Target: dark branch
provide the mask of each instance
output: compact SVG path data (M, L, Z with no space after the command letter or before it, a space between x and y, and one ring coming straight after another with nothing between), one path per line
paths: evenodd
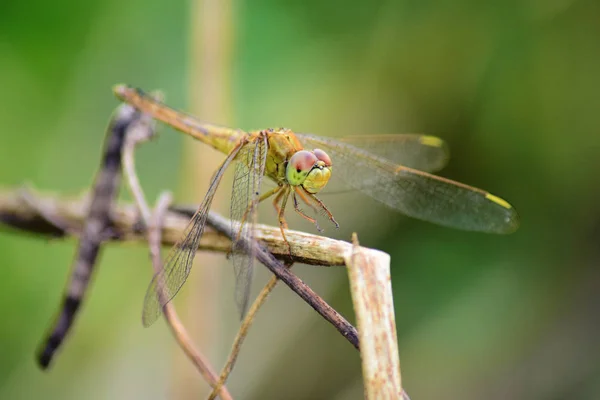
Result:
M110 226L110 209L118 191L121 163L121 151L128 128L138 120L141 114L128 105L122 105L116 111L108 127L100 169L97 173L91 195L91 201L88 213L82 224L80 239L71 275L64 294L60 311L52 326L37 355L38 362L42 369L46 369L50 364L54 355L66 337L75 319L90 280L102 243L106 238L104 234ZM34 206L43 216L50 212L44 208L44 204L35 203L35 197L27 197L27 202ZM60 217L54 218L45 218L51 223L58 220L63 221ZM52 232L47 226L45 231Z
M282 238L278 227L272 227L258 224L256 239L266 246L266 250L258 252L259 260L326 319L335 326L338 331L358 349L359 345L355 329L297 277L287 270L279 260L289 261L288 249ZM291 230L286 232L287 239L293 244L295 259L300 263L325 266L338 266L345 265L344 256L352 251L352 245L346 242ZM47 234L52 224L43 220L43 216L22 201L18 191L0 191L0 220L15 222L10 226L18 228L27 227L29 233ZM113 206L110 233L112 241L133 241L146 242L146 237L136 207L122 204ZM81 232L85 215L85 203L78 200L32 194L49 211L66 224L72 232ZM208 221L212 228L204 233L198 249L228 253L231 248L231 242L225 234L230 228L230 221L211 212ZM189 220L189 215L195 211L195 207L171 207L165 216L162 231L162 245L171 246L175 244L186 227ZM69 233L59 230L59 234L69 238ZM214 227L224 228L219 233Z

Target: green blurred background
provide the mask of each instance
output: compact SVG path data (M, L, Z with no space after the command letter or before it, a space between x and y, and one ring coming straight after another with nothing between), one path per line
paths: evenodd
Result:
M110 89L122 81L148 90L161 88L170 104L191 111L213 122L248 129L282 126L323 135L422 132L443 137L451 147L452 159L442 175L489 190L512 202L521 215L522 227L512 236L498 236L460 232L404 218L359 196L325 196L342 228L327 233L347 240L357 230L362 244L390 252L403 383L412 399L600 399L600 271L600 208L597 172L600 168L600 6L598 0L454 1L304 1L200 2L32 0L25 2L6 0L0 6L0 185L11 188L28 180L41 190L76 195L89 186L99 162L105 127L116 102ZM140 324L142 297L152 274L145 247L133 245L107 246L79 320L49 372L38 370L33 354L58 306L77 242L53 241L3 230L0 236L1 269L0 290L0 399L203 398L207 388L174 344L163 321L146 330ZM360 356L340 335L286 288L278 287L256 320L228 386L237 399L362 399ZM223 255L202 256L177 303L186 324L217 369L222 365L238 325L232 294L232 274ZM164 189L174 190L179 201L198 203L221 156L163 126L160 138L139 150L138 171L150 200ZM344 269L297 267L296 272L351 320L352 312ZM269 276L259 267L254 292ZM292 218L292 227L314 232L310 226ZM215 208L226 212L227 188ZM272 211L265 207L260 220L273 223Z

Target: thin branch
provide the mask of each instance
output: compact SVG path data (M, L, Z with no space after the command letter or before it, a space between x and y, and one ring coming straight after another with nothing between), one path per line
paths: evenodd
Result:
M33 187L10 189L0 188L0 223L27 233L55 237L73 237L73 235L48 221L36 208L31 206L21 198L23 190L27 190L36 200L37 204L62 221L66 228L77 235L81 235L89 203L84 199L37 192ZM328 267L345 265L344 256L351 248L351 243L293 230L288 230L285 235L294 246L294 262ZM111 224L110 235L105 235L110 240L120 242L136 242L143 243L147 241L143 224L136 206L131 204L116 203L111 210ZM197 211L197 205L183 206L171 206L165 217L162 229L162 245L170 247L177 243L188 224L190 217ZM257 224L257 238L278 259L289 261L289 254L286 244L282 239L279 227ZM208 226L199 244L199 250L227 253L231 250L231 240L225 235Z
M256 258L306 302L326 320L329 322L354 346L359 350L359 343L357 331L347 320L327 303L298 277L291 272L281 261L277 260L273 254L261 244L257 243L244 243L243 247L255 246L255 254ZM215 213L211 213L208 219L208 223L216 229L231 238L237 233L232 230L231 221ZM351 251L352 247L349 243L343 242L347 245L346 249ZM286 233L287 240L292 243L289 234ZM296 245L294 245L294 253L298 253ZM319 242L315 241L312 246L316 246ZM315 236L317 239L322 237ZM259 235L255 236L259 239ZM333 239L326 239L330 241Z
M146 115L142 115L138 122L128 130L123 151L123 167L128 186L135 200L142 217L143 222L147 228L147 236L152 263L155 274L161 273L163 265L160 253L162 225L163 220L172 199L170 194L164 192L157 202L154 213L152 213L147 203L136 173L134 153L137 145L151 139L155 133L155 122ZM172 303L168 303L163 309L163 315L176 341L204 378L212 387L216 387L218 379L208 360L195 346L185 327L181 322ZM226 387L221 384L218 391L223 400L231 400L232 398ZM165 295L159 292L159 296Z
M55 227L62 230L67 233L74 236L78 235L78 233L71 230L67 223L59 219L54 215L50 213L40 204L38 204L37 198L31 194L31 189L25 184L20 192L21 199L27 203L29 207L34 208L41 216ZM107 217L108 220L108 214Z
M218 394L219 389L225 384L234 366L244 341L259 309L260 309L265 302L267 298L274 288L279 280L276 276L273 276L263 288L249 309L243 320L236 336L226 363L221 372L217 384L209 395L207 400L214 400ZM292 266L289 264L288 268Z
M212 368L208 360L195 346L187 331L177 315L174 305L170 301L163 309L163 314L171 331L177 342L182 349L208 383L217 391L223 400L230 400L233 398L225 386L219 382L216 374ZM160 255L161 235L161 224L165 214L171 201L171 195L165 193L159 199L156 204L154 213L148 224L148 240L152 262L155 273L159 273L162 269L162 260Z
M329 312L321 309L321 303L326 304L318 295L308 288L299 278L294 275L278 260L290 261L287 246L281 235L279 228L260 224L256 224L256 239L267 248L257 253L259 261L269 264L269 268L283 281L303 298L314 296L308 303L320 313L325 314ZM299 263L323 266L345 266L344 256L352 252L352 245L347 242L288 229L285 236L294 247L294 261ZM43 218L35 209L30 207L20 199L19 190L9 191L0 189L0 221L23 231L55 236L69 237L68 233L58 229ZM139 220L139 213L134 205L117 204L112 211L112 240L123 242L146 242L146 236ZM43 204L47 211L66 223L73 232L81 232L83 221L85 217L85 205L79 200L39 194L32 192L40 204ZM212 228L205 231L199 245L199 250L217 251L227 254L231 248L231 240L223 232L230 232L232 222L211 211L208 222ZM190 216L196 211L196 207L173 207L166 213L162 227L162 245L173 246L183 233L189 221ZM346 321L327 318L354 346L358 348L358 338L355 329ZM216 223L221 232L214 229Z
M360 247L354 247L351 243L296 231L288 230L285 235L294 246L295 261L313 265L332 266L345 265L347 259L358 251L376 251ZM0 190L0 222L23 231L37 234L69 238L69 233L60 229L49 222L33 207L21 200L20 190ZM307 302L312 305L322 301L314 292L305 292L305 285L276 259L290 261L287 247L281 236L279 228L258 224L256 237L267 249L260 247L257 252L259 260L273 270L278 278L285 277L292 289L303 298L316 296ZM80 233L85 220L85 202L75 199L63 198L53 195L43 195L33 192L29 195L36 198L36 203L44 207L45 213L49 213L67 225L70 231ZM140 227L139 214L136 207L131 205L118 204L113 207L112 241L127 242L132 241L145 242L144 230ZM175 244L187 226L190 217L196 210L196 206L179 206L170 208L165 214L162 226L161 239L162 245L169 246ZM232 244L225 234L213 229L209 229L204 233L198 249L228 253ZM359 343L356 330L350 325L334 318L330 321L357 349ZM207 223L230 235L231 222L215 213L211 213ZM407 393L401 391L403 399L408 399ZM320 306L314 307L321 313Z
M122 149L123 169L124 175L126 179L127 185L134 199L142 218L143 223L148 226L152 217L152 213L149 207L139 181L135 168L135 148L140 144L152 139L155 135L156 122L146 114L142 114L137 123L128 129L124 145ZM159 94L153 94L158 98Z
M42 369L47 369L55 354L67 335L75 319L88 287L100 249L102 242L106 240L106 233L110 227L110 211L118 190L121 161L121 150L126 132L129 126L136 121L140 114L131 106L124 104L117 108L110 122L107 130L101 165L96 177L91 196L91 202L81 219L80 239L71 275L64 294L60 311L47 337L42 344L37 354L38 363ZM38 202L36 198L27 196L24 190L20 197L33 208L37 209L42 219L46 219L48 223L61 225L68 223L59 215L55 215L46 203ZM70 234L75 231L64 226L54 226L66 234Z

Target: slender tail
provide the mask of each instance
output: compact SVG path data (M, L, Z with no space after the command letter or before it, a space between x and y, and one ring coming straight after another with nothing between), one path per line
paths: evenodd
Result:
M114 86L113 91L118 98L123 101L130 104L140 111L151 116L155 119L160 121L204 143L225 154L229 154L242 137L248 134L241 130L228 128L202 122L192 116L181 111L176 110L166 105L157 99L139 89L138 89L123 84Z
M107 232L111 226L110 209L116 195L120 180L121 162L121 153L128 128L139 119L140 113L136 111L129 105L121 105L114 114L109 125L105 142L101 167L96 176L91 196L91 203L80 239L71 275L61 305L61 309L52 326L48 335L41 345L37 354L37 361L42 369L48 368L55 354L67 335L74 321L88 286L99 252L101 243L108 238Z

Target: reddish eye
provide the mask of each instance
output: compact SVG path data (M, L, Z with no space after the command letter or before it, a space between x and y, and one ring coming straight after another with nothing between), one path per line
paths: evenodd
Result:
M332 163L330 158L326 152L320 149L315 149L313 152L317 159L324 162L325 166L332 166Z
M301 150L292 155L286 167L286 179L288 184L292 186L301 186L309 193L317 193L326 185L331 175L331 161L329 157L323 150L316 149L313 151Z
M295 153L291 158L289 162L292 168L299 172L302 171L307 171L311 169L316 163L318 159L316 155L306 150L302 150Z

